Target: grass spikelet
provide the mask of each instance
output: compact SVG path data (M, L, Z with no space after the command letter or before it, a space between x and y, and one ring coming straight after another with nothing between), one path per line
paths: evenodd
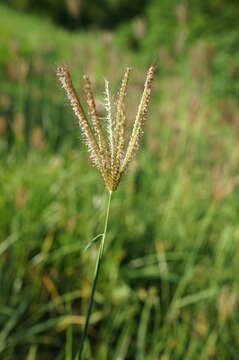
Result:
M133 70L129 67L127 67L122 80L121 86L118 97L117 104L116 116L114 134L114 146L115 148L113 161L114 167L112 171L113 182L116 183L118 182L120 166L123 158L124 142L125 140L124 135L126 118L125 109L125 104L124 102L126 94L128 83L130 71Z
M130 162L134 156L139 146L140 137L141 137L143 129L143 125L148 111L148 107L150 99L152 87L153 78L155 69L154 66L151 66L148 71L141 100L139 106L134 124L130 140L126 153L125 157L123 161L120 169L120 173L123 174L125 171Z
M104 165L106 169L109 164L109 154L105 137L101 124L99 117L97 113L95 100L94 96L90 79L88 75L84 75L83 77L84 81L84 91L89 109L91 117L91 119L94 131L97 139L98 139L98 142L101 158L102 156L103 164Z
M71 80L70 74L66 66L59 66L57 69L57 76L62 86L66 93L71 106L73 111L78 119L79 125L81 129L84 139L89 151L93 163L99 170L101 166L99 148L91 128L77 94Z
M105 79L104 104L106 112L106 116L108 135L109 139L110 155L110 167L112 170L113 165L114 149L114 121L112 113L111 101L109 87L109 82L106 80Z

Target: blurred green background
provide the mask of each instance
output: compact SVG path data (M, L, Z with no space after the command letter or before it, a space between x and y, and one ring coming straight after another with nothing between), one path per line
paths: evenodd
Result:
M107 194L96 170L91 167L74 117L55 75L57 63L67 63L71 69L76 87L81 94L82 75L88 72L93 82L99 108L102 112L104 78L109 80L112 91L116 94L126 65L133 67L127 102L129 123L133 121L149 64L156 61L157 68L154 91L141 149L113 198L105 257L99 282L86 351L86 360L174 360L239 359L239 315L238 311L239 267L239 39L239 3L232 0L160 0L137 1L115 0L13 0L7 5L7 0L0 0L0 7L0 314L0 358L4 360L26 360L74 359L78 349L97 252L97 244L83 254L84 246L102 230Z

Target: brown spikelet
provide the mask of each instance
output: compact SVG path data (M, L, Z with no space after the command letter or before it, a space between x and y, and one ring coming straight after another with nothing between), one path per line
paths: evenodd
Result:
M125 125L126 119L125 108L125 104L124 102L126 94L128 83L130 71L133 70L129 67L127 67L123 77L118 97L117 104L116 116L114 134L114 149L115 147L113 162L114 166L112 170L112 174L113 182L117 183L119 175L120 168L121 162L123 158L124 138Z
M78 119L80 128L81 128L84 138L89 150L94 165L98 168L100 167L100 163L99 148L91 129L90 125L86 117L83 109L77 94L72 83L71 79L70 74L66 66L59 66L57 69L57 76L63 88L66 92L68 99L75 114Z
M87 103L89 108L93 127L98 143L101 157L106 168L109 163L109 154L105 137L101 124L96 108L95 100L94 96L90 79L88 75L84 75L83 77L84 81L84 91L86 98Z
M115 191L119 184L121 178L126 169L136 152L138 148L144 121L147 115L152 86L153 77L155 68L151 66L148 71L141 100L138 109L132 132L126 152L124 151L125 137L125 124L126 120L125 107L125 100L129 77L131 68L126 68L122 81L116 105L116 114L114 118L112 113L109 89L109 83L105 80L105 106L107 113L106 119L108 124L108 128L109 148L106 140L104 131L97 113L95 101L90 80L88 76L84 76L84 92L89 109L91 119L92 127L85 114L72 83L69 72L66 66L59 66L57 69L57 76L60 81L62 86L66 92L72 108L79 121L79 125L83 134L93 163L99 170L104 180L106 186L110 192Z
M139 141L142 134L144 121L145 121L148 110L148 107L150 99L152 87L153 78L155 69L154 66L151 66L148 71L141 100L139 106L135 121L132 132L129 144L127 149L126 154L121 166L120 171L123 174L127 167L130 162L134 156L139 146Z

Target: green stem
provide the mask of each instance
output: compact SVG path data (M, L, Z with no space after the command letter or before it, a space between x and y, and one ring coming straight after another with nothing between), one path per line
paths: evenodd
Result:
M106 235L108 223L110 206L111 200L112 192L109 192L108 204L107 207L105 221L104 230L101 241L99 250L95 267L94 276L90 295L85 323L84 326L83 333L81 338L79 354L79 360L81 360L82 359L85 340L87 335L88 331L89 322L91 314L94 301L94 296L97 282L99 274L101 263L103 256L104 250L104 246Z

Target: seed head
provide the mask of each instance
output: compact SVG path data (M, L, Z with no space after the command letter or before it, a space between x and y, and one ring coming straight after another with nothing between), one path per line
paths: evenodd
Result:
M84 84L84 92L89 110L90 119L89 120L84 111L72 82L68 68L65 66L58 66L57 71L57 76L62 86L65 91L73 111L78 119L79 124L93 164L98 168L104 180L107 189L111 192L116 190L123 174L136 153L138 149L145 119L147 114L151 94L154 71L155 71L154 65L150 67L147 74L143 92L136 116L126 151L125 146L126 141L125 134L126 115L125 110L125 100L129 77L131 68L127 68L123 76L116 104L116 110L115 117L112 111L109 87L108 81L105 81L105 101L106 117L108 132L104 131L101 121L97 113L94 95L89 77L85 74L83 78Z

